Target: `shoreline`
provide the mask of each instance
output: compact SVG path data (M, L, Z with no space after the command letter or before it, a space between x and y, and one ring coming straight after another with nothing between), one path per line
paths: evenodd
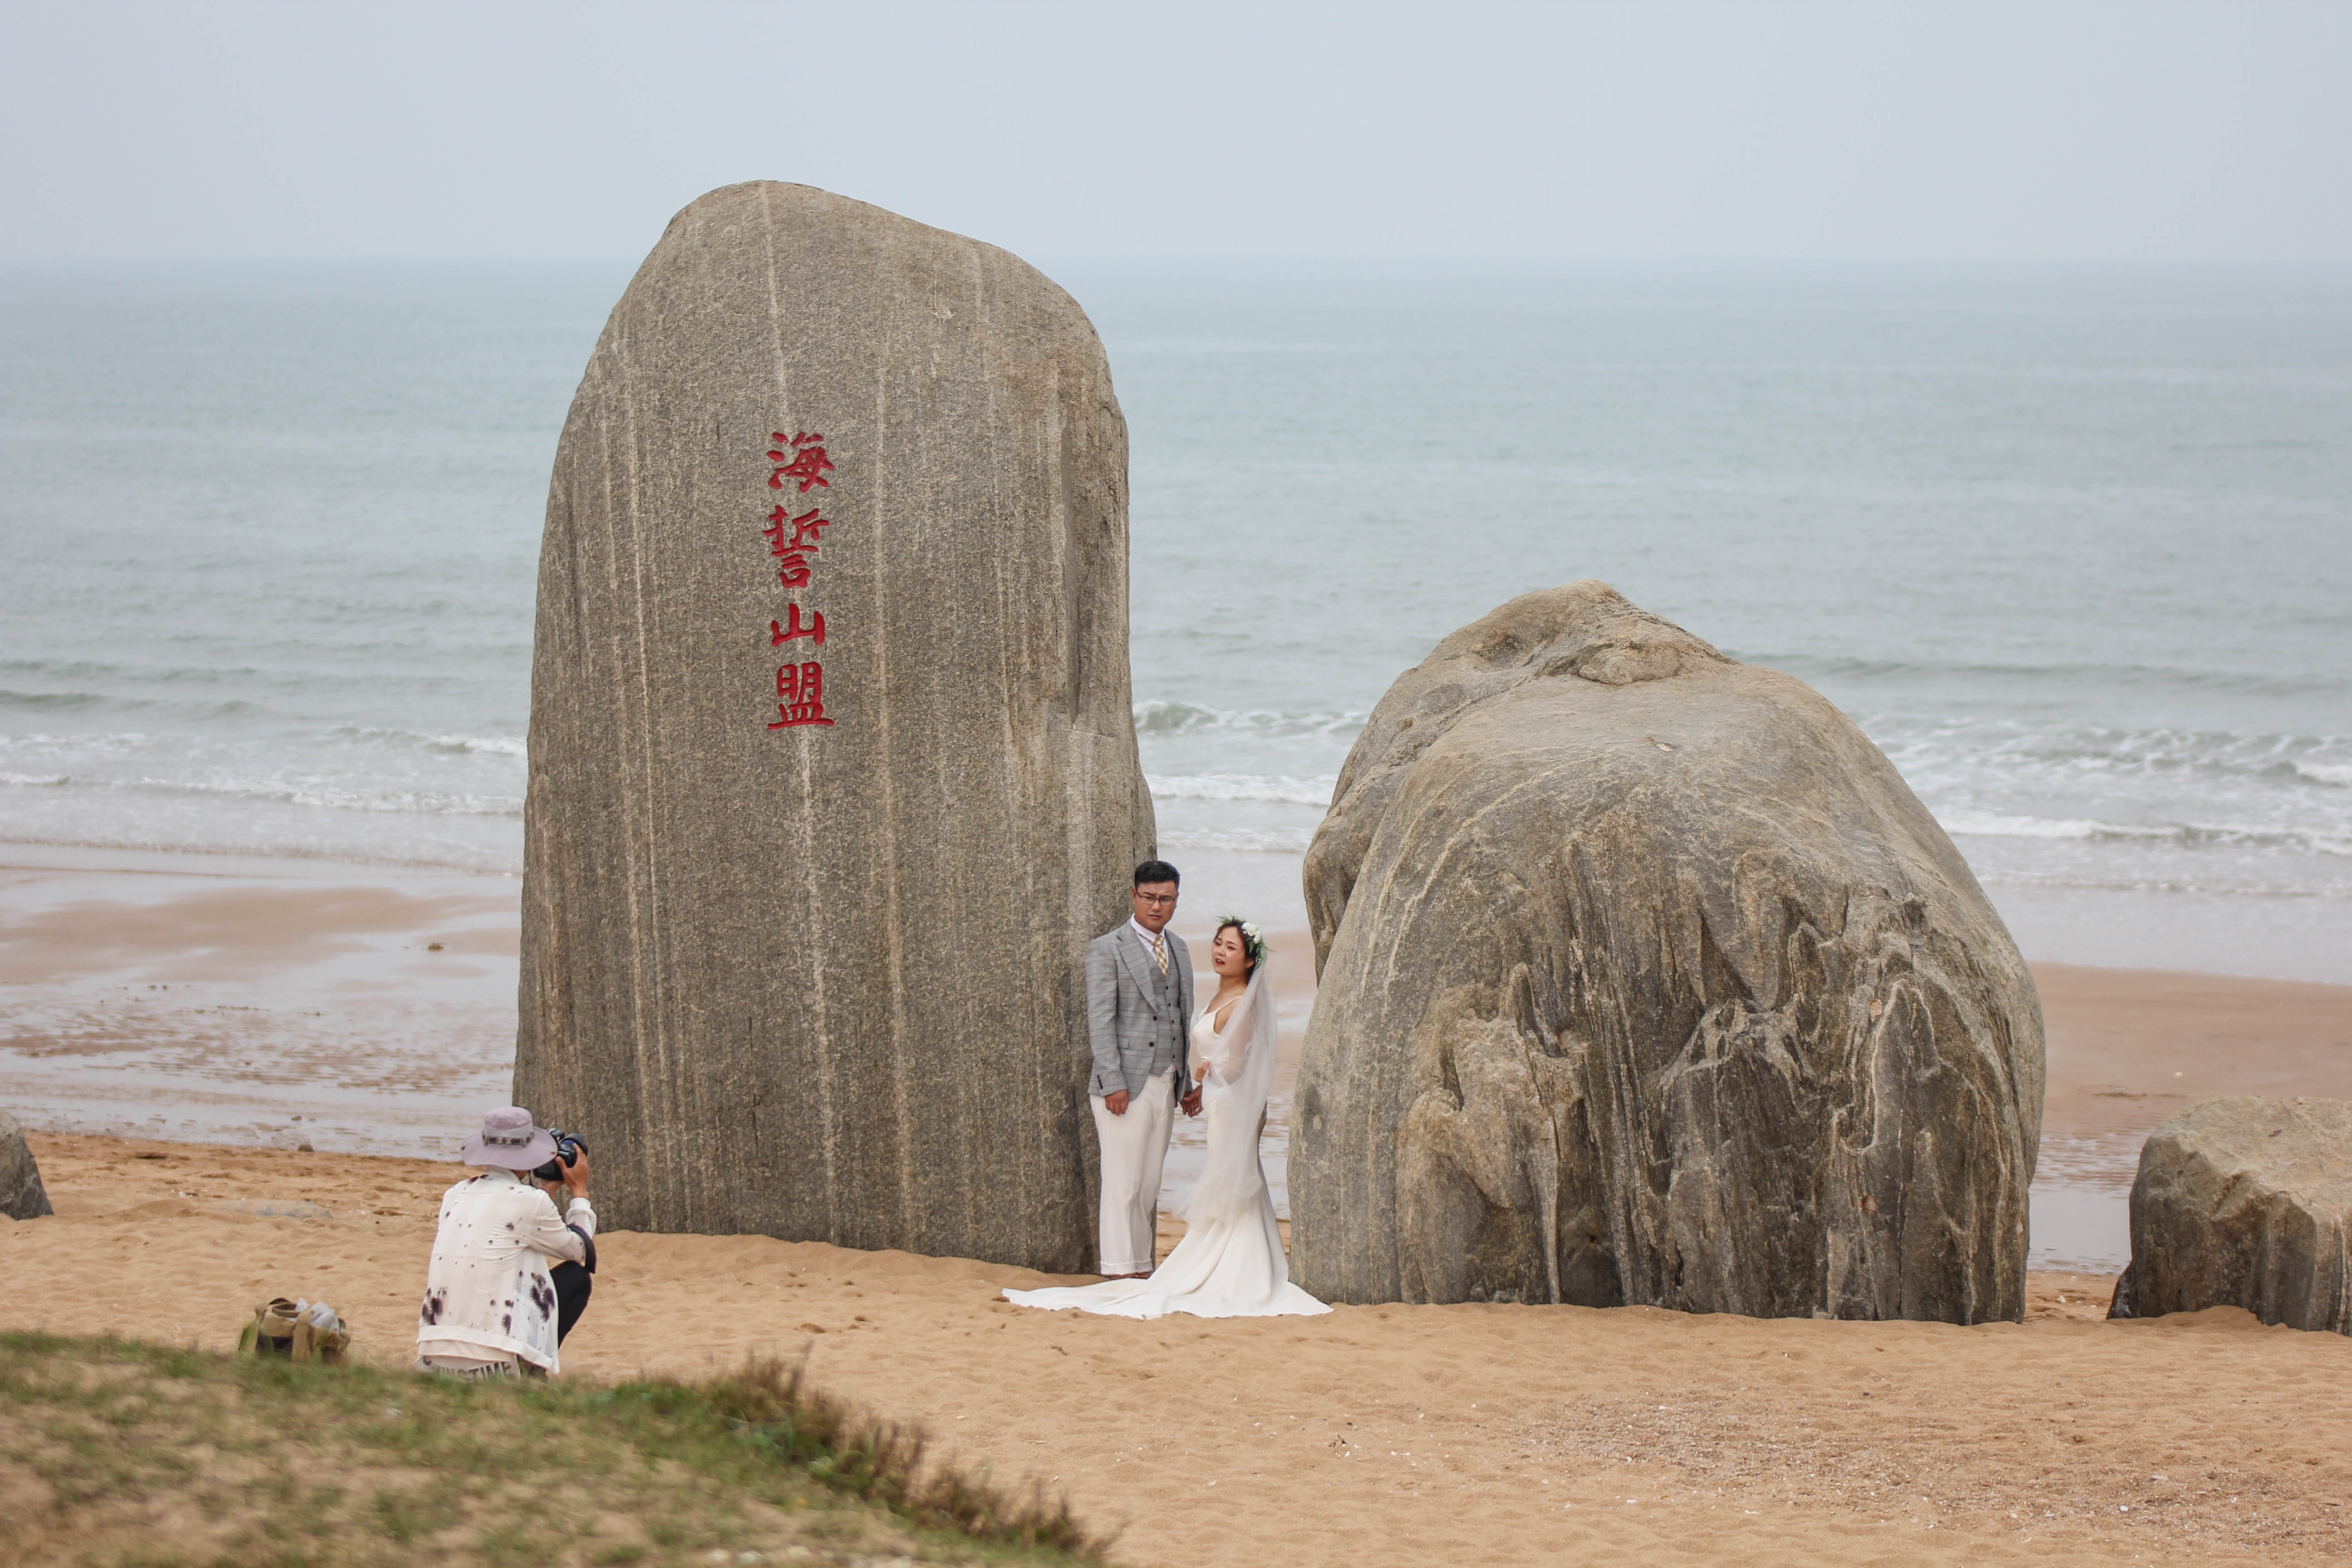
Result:
M519 960L520 879L509 873L0 843L0 1101L30 1128L234 1145L431 1157L448 1151L482 1107L509 1098ZM2161 1119L2197 1099L2241 1092L2352 1097L2352 985L2035 962L2048 1036L2049 1084L2034 1195L2035 1266L2115 1268L2127 1258L2126 1197L2142 1140ZM1282 1009L1282 1047L1265 1152L1279 1210L1286 1211L1287 1108L1313 995L1311 948L1304 930L1269 928ZM1210 924L1267 866L1234 870L1227 857L1202 857L1175 924L1202 963ZM1179 1118L1162 1201L1181 1199L1202 1154L1198 1128Z
M507 1096L516 1003L519 878L494 873L144 851L83 851L0 843L0 1100L29 1125L291 1147L300 1140L365 1153L428 1152L449 1117Z
M2215 935L2266 942L2282 934L2260 921L2243 931L2251 913L2278 906L2308 912L2332 900L2300 893L2137 889L1985 879L1985 889L2032 965L2200 975L2221 979L2352 987L2352 923L2341 934L2305 922L2285 936L2290 948L2320 946L2337 955L2323 974L2298 962L2250 970L2216 963ZM337 881L354 886L430 880L520 886L523 869L421 859L357 859L337 855L110 846L0 836L0 880L18 876L137 876L309 883ZM1241 910L1270 931L1303 930L1306 915L1298 883L1304 851L1178 846L1163 849L1184 868L1187 907L1177 924L1206 932L1202 882L1215 889L1204 899L1217 911ZM2128 932L2110 929L2117 901L2198 910L2189 931L2149 937L2146 921ZM2158 952L2179 955L2180 962L2155 962ZM1965 850L1970 836L1955 832L1954 842Z

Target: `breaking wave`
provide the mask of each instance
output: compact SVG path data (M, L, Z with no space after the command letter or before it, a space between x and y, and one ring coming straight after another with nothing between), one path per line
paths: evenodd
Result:
M1180 700L1152 700L1133 704L1134 723L1139 737L1190 735L1215 731L1273 738L1295 738L1322 736L1352 738L1369 720L1369 711L1317 712L1292 713L1267 710L1222 710Z
M1147 775L1147 782L1156 799L1177 799L1276 802L1324 808L1329 805L1338 776L1297 777L1280 775L1210 774L1184 776Z

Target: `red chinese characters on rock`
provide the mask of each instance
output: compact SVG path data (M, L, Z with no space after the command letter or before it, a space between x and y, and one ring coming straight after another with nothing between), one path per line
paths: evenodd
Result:
M788 517L785 508L779 503L768 516L770 526L761 531L771 541L771 554L782 560L778 571L779 583L787 588L805 586L813 574L810 558L818 552L821 531L831 524L831 520L822 518L814 508L796 517Z
M788 437L779 432L771 432L777 447L767 452L767 458L783 466L773 468L768 480L769 488L782 489L786 478L798 479L798 493L805 493L813 487L830 488L830 481L822 476L835 468L822 443L826 439L823 434L796 433Z
M824 713L823 666L815 661L778 667L775 678L779 719L766 725L769 730L805 726L832 727L835 721Z
M793 516L781 502L766 514L762 534L777 564L777 582L784 589L804 589L811 584L824 530L833 525L818 506ZM777 666L774 678L778 719L767 724L769 730L805 727L833 727L835 721L825 713L824 669L820 662L810 660ZM774 465L767 479L771 489L782 489L786 479L797 480L799 493L832 485L826 475L836 470L825 449L824 434L771 432L774 446L765 453ZM825 616L798 603L787 603L783 617L769 622L771 649L804 638L819 648L826 642Z
M821 613L813 613L810 624L804 626L802 622L801 606L796 604L787 605L787 618L782 623L771 620L771 647L777 647L789 640L803 637L810 638L821 647L825 641L824 618Z

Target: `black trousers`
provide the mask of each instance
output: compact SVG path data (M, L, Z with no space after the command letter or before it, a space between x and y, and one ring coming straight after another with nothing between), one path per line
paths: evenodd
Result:
M580 1264L563 1261L552 1264L550 1273L557 1299L558 1313L557 1323L559 1346L576 1323L587 1306L593 1290L593 1275Z

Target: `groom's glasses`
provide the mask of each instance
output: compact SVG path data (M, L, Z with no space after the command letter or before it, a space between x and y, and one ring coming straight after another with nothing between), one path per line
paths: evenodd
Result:
M1177 895L1155 895L1138 892L1133 895L1138 901L1150 905L1156 906L1165 905L1171 906L1177 902Z

